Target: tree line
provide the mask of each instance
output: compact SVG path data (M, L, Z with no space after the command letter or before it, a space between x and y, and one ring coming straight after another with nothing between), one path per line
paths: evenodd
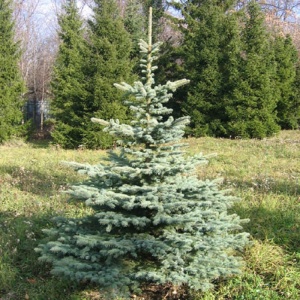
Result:
M0 24L1 44L0 48L1 88L0 141L8 140L11 136L28 134L28 125L22 121L22 108L29 91L44 93L48 91L51 102L51 110L54 142L65 148L76 148L82 145L89 148L107 148L114 144L112 137L102 131L89 120L93 117L104 119L116 118L123 122L130 119L130 114L123 104L122 94L112 86L116 82L135 82L138 70L138 40L147 34L147 11L151 5L154 9L154 40L164 40L159 64L160 68L156 72L157 78L162 81L177 78L188 78L191 83L175 94L169 106L176 117L191 115L191 123L186 133L197 137L206 135L231 138L262 138L270 136L282 129L298 129L300 122L300 71L297 41L285 25L293 16L281 7L270 1L260 4L255 1L217 0L180 1L146 0L94 0L90 5L92 12L88 17L82 17L76 0L65 0L58 14L58 47L40 47L41 53L54 52L52 59L35 61L35 70L51 69L51 76L29 76L20 61L24 52L16 37L14 16L15 8L9 0L0 0L1 15Z

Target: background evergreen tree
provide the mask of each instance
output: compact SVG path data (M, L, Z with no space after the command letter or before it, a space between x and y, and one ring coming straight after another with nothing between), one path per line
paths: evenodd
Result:
M293 86L295 93L293 98L291 102L290 101L291 105L290 107L293 112L293 117L295 121L295 123L290 123L293 127L295 129L299 129L300 127L300 63L299 60L296 66L296 75L295 80ZM296 124L295 128L294 125L294 124Z
M59 22L60 28L59 37L61 41L55 65L52 82L51 83L53 98L51 105L53 117L55 118L55 128L52 134L55 142L66 148L76 148L83 143L83 136L87 129L85 123L87 113L90 109L87 103L87 95L85 61L87 54L87 50L84 35L83 23L80 17L75 0L68 0L65 5L63 14L59 18Z
M146 37L147 33L147 18L145 14L143 5L141 0L128 0L126 6L124 18L124 25L126 30L130 34L133 46L132 47L132 52L131 57L133 60L137 59L137 67L139 63L139 51L138 42L140 38Z
M24 84L21 77L18 64L20 57L20 51L19 44L14 41L14 24L12 18L11 2L7 0L0 0L0 143L15 135L19 135L24 133L21 125L23 117L22 110L24 103L22 99L22 94L24 91Z
M171 40L167 40L162 44L161 48L161 54L158 61L159 68L156 73L156 80L159 82L165 82L169 80L175 80L178 78L184 77L185 73L180 63L182 58L181 47L177 45ZM172 116L179 118L185 114L182 111L182 102L186 97L187 92L187 88L185 85L184 87L175 91L174 92L173 96L167 104L165 105L169 108L173 110Z
M243 13L243 12L234 13L232 14L229 13L225 20L224 33L224 44L220 62L220 69L222 73L222 89L220 93L220 102L218 106L219 115L222 117L217 120L213 120L211 124L212 131L218 136L230 137L231 133L229 124L232 121L230 111L236 104L235 92L239 87L240 82L239 81L240 77L241 59L243 55L241 33L240 29L241 25L240 19Z
M231 96L231 105L226 106L229 121L228 126L228 134L233 137L240 136L238 137L262 138L273 134L279 131L280 127L277 125L276 108L279 99L278 90L276 87L276 83L273 79L275 75L276 69L273 52L268 34L267 34L264 22L264 17L259 6L255 1L251 1L247 7L245 24L242 31L242 36L243 46L240 57L237 84Z
M96 0L95 3L93 19L89 20L90 33L89 35L90 43L89 45L90 53L87 59L89 72L88 89L89 94L88 103L89 112L85 122L87 126L83 141L89 148L95 148L99 147L104 148L111 146L113 142L113 138L105 132L99 132L98 128L94 124L90 124L90 118L94 116L106 119L117 118L123 121L127 119L127 110L122 104L122 94L114 88L113 84L116 80L121 81L131 81L132 75L132 69L130 57L131 53L131 42L129 33L125 30L123 21L121 17L115 0Z
M186 91L186 101L182 102L182 112L191 116L190 132L196 136L207 135L214 135L223 136L227 134L225 125L228 121L225 109L227 96L233 87L229 85L234 82L237 70L237 54L240 50L240 44L237 18L233 8L236 1L205 1L188 1L180 7L181 11L184 16L184 26L182 26L183 40L183 44L180 49L182 60L182 66L185 76L191 80L191 83ZM184 95L180 94L179 97L185 99Z
M143 4L145 14L146 16L148 12L150 7L153 9L153 25L154 23L153 30L153 40L156 41L158 40L162 29L161 23L161 19L164 15L166 9L168 5L167 1L163 0L140 0Z
M113 135L120 140L120 149L109 152L108 162L91 165L70 163L76 170L89 176L88 180L71 188L69 194L78 201L86 204L92 210L85 216L72 219L64 218L56 218L57 227L45 231L51 239L48 243L42 244L36 249L41 255L40 259L53 264L53 274L66 276L74 280L88 280L96 283L101 287L107 287L118 293L137 290L142 283L162 285L172 283L174 288L184 284L192 289L206 290L212 286L211 281L219 277L239 272L241 261L234 254L237 249L241 250L247 242L247 234L235 232L241 228L242 221L236 214L228 214L228 209L236 199L219 190L218 181L200 180L195 174L195 167L207 162L201 154L186 158L181 141L185 126L190 120L186 116L175 120L170 115L172 111L164 106L172 96L172 92L189 81L184 79L162 85L154 85L153 62L159 49L159 44L152 45L151 30L149 30L149 42L140 41L142 57L141 63L144 76L132 86L126 83L114 84L118 88L126 92L128 99L125 103L132 111L135 117L130 125L122 124L117 120L112 119L108 122L101 119L94 119L96 123L106 126L105 131Z
M297 104L297 89L295 85L296 78L297 74L297 65L299 61L297 50L294 45L292 40L290 36L285 37L277 36L274 41L275 60L276 66L276 75L275 80L277 89L279 89L279 98L276 109L278 118L278 122L282 129L293 129L298 128L299 124L300 116L300 110L299 99Z

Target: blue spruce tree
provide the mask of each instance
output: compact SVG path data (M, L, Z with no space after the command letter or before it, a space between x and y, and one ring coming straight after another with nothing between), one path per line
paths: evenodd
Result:
M171 115L172 110L164 106L172 96L172 92L189 81L184 79L162 85L155 85L153 72L156 68L153 63L159 50L159 43L151 44L151 22L149 22L149 43L141 40L140 47L142 56L141 65L144 77L133 85L125 83L115 84L117 88L126 92L129 100L125 103L131 110L135 117L130 125L120 124L118 120L105 121L100 119L92 120L107 127L103 129L119 139L120 147L109 152L108 162L93 165L74 163L68 163L79 172L88 175L89 179L80 184L72 186L69 192L72 198L84 203L92 210L85 217L72 218L56 217L56 227L45 231L51 240L46 243L40 244L36 250L40 253L40 260L53 264L53 274L66 276L73 280L94 282L101 288L107 288L121 294L138 291L142 284L170 285L174 288L184 286L194 290L205 290L212 287L212 280L239 272L242 262L235 254L235 250L241 250L248 243L248 233L237 233L244 221L235 214L229 214L228 210L236 199L219 189L218 181L200 180L196 174L196 167L206 163L206 159L201 155L187 157L183 149L185 145L180 142L184 133L184 129L189 120L186 116L175 120Z

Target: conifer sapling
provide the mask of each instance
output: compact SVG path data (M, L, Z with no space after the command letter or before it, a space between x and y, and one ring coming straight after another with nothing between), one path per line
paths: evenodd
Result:
M68 163L81 173L89 175L89 179L80 184L72 186L68 193L74 198L91 208L91 213L85 216L71 219L60 217L55 219L56 227L45 231L49 236L51 241L39 245L36 250L41 254L40 260L53 263L53 274L66 276L74 280L94 282L102 288L106 287L120 293L138 290L141 284L148 283L160 285L169 284L176 286L184 285L196 290L205 290L211 287L212 280L222 276L239 273L242 261L234 255L235 250L241 250L248 242L248 233L237 233L243 222L236 214L228 214L228 209L237 200L219 189L218 180L199 180L196 174L196 167L206 163L206 158L201 155L186 156L184 150L185 144L180 143L190 117L184 117L174 120L171 115L172 110L164 106L172 96L172 92L189 81L185 79L155 86L153 71L157 68L153 65L160 43L152 44L151 35L151 21L149 21L149 42L140 41L141 56L141 66L144 76L132 85L124 83L114 85L128 94L125 104L131 109L135 117L130 125L120 124L118 120L92 120L106 126L105 130L119 139L120 147L109 152L108 163L94 165L74 163Z

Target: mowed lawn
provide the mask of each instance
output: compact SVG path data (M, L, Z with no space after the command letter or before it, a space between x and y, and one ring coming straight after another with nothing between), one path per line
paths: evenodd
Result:
M300 299L300 131L284 131L275 137L262 140L231 140L210 138L186 139L190 146L187 150L187 155L201 152L205 155L217 153L209 159L209 164L197 170L199 177L204 179L223 178L223 189L230 188L232 194L242 199L232 210L243 218L249 218L250 222L245 225L244 229L251 234L252 245L241 254L246 262L243 274L235 277L217 280L215 290L205 293L190 293L180 299L202 299L206 300L221 299L255 300ZM84 179L60 162L65 161L97 163L105 156L105 151L77 150L63 150L56 146L39 143L26 143L15 141L0 146L0 300L17 299L59 300L76 299L102 299L96 287L81 283L72 282L50 276L50 266L38 262L38 257L34 250L37 244L42 242L44 237L42 230L51 226L51 217L58 215L75 216L85 214L85 206L67 202L68 196L63 193L70 184Z

